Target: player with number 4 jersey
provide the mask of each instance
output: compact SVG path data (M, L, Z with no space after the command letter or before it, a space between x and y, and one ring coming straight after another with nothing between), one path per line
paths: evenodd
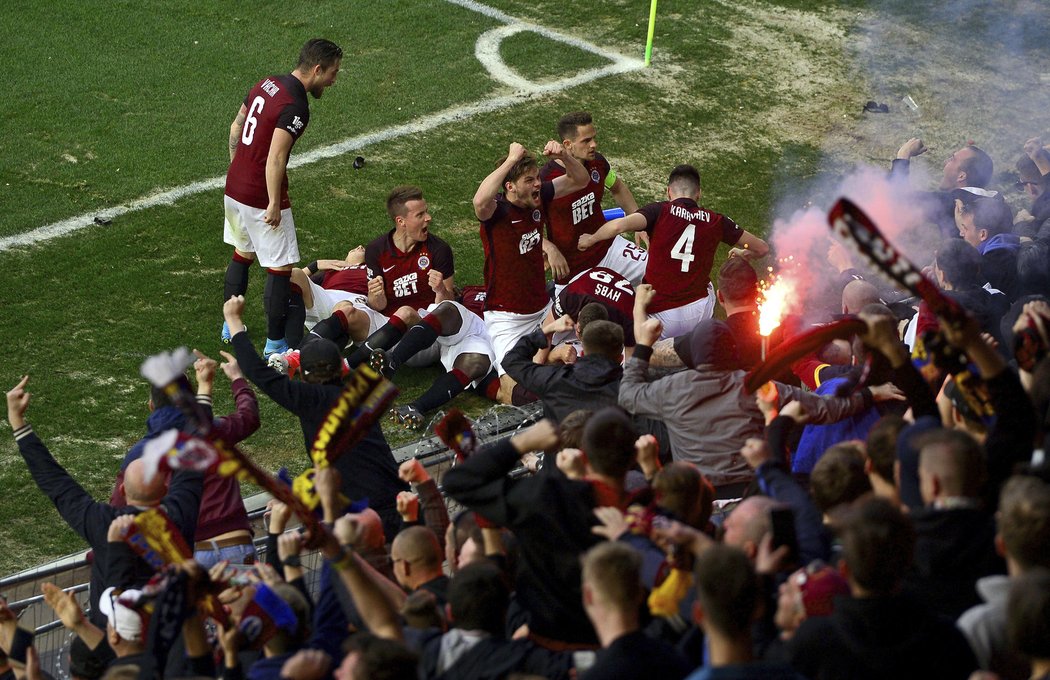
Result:
M594 234L580 236L579 248L584 251L595 243L628 231L646 231L650 236L649 257L644 280L653 286L655 294L649 306L650 313L663 323L663 337L672 337L689 332L700 321L712 317L715 300L710 275L718 245L724 243L735 247L731 254L756 259L768 254L768 245L761 239L742 229L731 218L700 207L701 190L699 172L692 165L679 165L671 171L667 188L668 200L643 207L636 213L608 222Z

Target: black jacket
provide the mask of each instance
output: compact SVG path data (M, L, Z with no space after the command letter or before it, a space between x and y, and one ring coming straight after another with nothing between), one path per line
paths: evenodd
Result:
M133 506L117 508L105 503L95 501L57 461L28 424L14 433L20 452L35 483L52 502L65 522L90 545L93 552L90 583L90 621L104 629L107 621L97 605L101 594L108 585L142 586L154 572L142 559L134 558L134 583L118 584L109 582L110 575L124 571L119 564L111 564L110 546L107 536L110 524L118 516L131 513L136 514L142 510ZM203 484L203 473L179 470L172 477L168 493L160 505L192 549ZM123 554L113 559L125 559Z
M547 347L547 338L539 328L520 339L505 356L502 362L503 369L516 381L541 398L545 417L558 422L574 411L581 409L599 410L604 407L617 405L618 393L623 370L620 365L601 355L583 355L574 364L560 365L545 365L535 364L532 358L538 350Z
M519 602L530 614L530 632L549 638L573 643L596 644L597 638L582 605L580 554L602 540L590 531L597 522L593 514L596 503L594 489L589 482L570 480L556 469L545 470L540 474L520 480L511 480L505 475L518 463L518 451L506 439L486 447L446 473L443 481L446 494L496 524L510 529L518 539L520 552L516 591Z
M345 452L336 459L333 465L342 475L342 492L351 500L369 499L369 506L380 515L387 540L392 540L400 528L401 520L396 511L396 494L410 487L398 478L398 465L377 421L351 451ZM269 367L258 354L252 344L246 331L233 335L232 342L237 359L245 376L276 403L299 418L307 451L311 450L317 431L344 388L340 382L313 384L295 381Z
M966 640L951 620L933 616L918 602L903 596L859 599L843 597L836 599L834 612L829 616L806 619L789 643L787 650L791 666L811 680L883 680L889 678L897 680L938 678L943 680L966 679L977 666L975 658Z

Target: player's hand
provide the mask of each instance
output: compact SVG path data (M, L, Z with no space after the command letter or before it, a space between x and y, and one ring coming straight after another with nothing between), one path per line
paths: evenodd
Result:
M231 354L225 351L219 351L224 360L219 366L220 368L231 382L244 377L242 371L236 358Z
M563 313L563 315L551 321L542 327L541 329L544 334L549 335L561 332L567 332L573 330L574 326L574 323L569 315Z
M8 418L9 423L13 429L19 429L25 425L24 416L30 402L31 394L25 390L28 382L29 376L25 375L16 386L6 393Z
M568 153L562 143L554 140L550 140L546 144L543 151L543 155L552 158L563 158Z
M368 280L367 289L368 295L371 296L384 295L384 279L380 276L376 276Z
M544 253L547 257L548 262L552 272L556 279L566 277L569 273L569 266L565 257L553 243L545 241L546 246L544 249Z
M418 520L419 508L419 498L418 494L408 491L400 491L396 497L396 508L403 521L409 523L413 523Z
M275 230L280 227L282 217L279 203L276 204L270 203L266 209L263 217L263 221Z
M645 319L642 323L635 322L634 331L637 345L643 345L651 347L659 340L663 331L662 323L657 318L653 317Z
M758 257L754 251L748 248L732 247L728 254L728 258L738 257L748 261L758 259Z
M645 249L648 250L650 242L650 238L648 232L644 231L638 231L634 233L634 241L636 245Z
M398 474L399 478L407 483L414 485L418 485L428 481L430 477L421 461L416 458L410 458L401 463L398 470Z
M235 333L232 327L233 325L244 326L241 321L245 304L245 297L240 295L236 295L231 297L223 304L223 312L224 318L230 327L231 334Z
M553 363L560 362L564 364L574 364L578 357L578 352L574 347L568 344L561 344L549 353L548 358L548 363Z
M213 383L216 370L218 366L218 362L212 359L197 349L193 349L193 353L197 357L194 363L194 367L196 378L198 385L205 385L209 386Z
M349 262L345 260L329 259L323 259L321 260L317 260L317 271L340 270L344 270L351 266Z
M595 237L591 234L583 234L579 237L577 248L581 251L585 251L591 247L595 242Z
M508 161L516 162L525 157L527 150L522 144L515 142L510 144L508 152Z
M107 538L108 542L122 542L128 530L134 522L135 514L125 514L117 517L110 523L107 534Z
M431 269L428 276L428 284L435 293L442 293L444 286L444 277L442 273L436 270Z
M906 160L924 153L928 150L923 141L918 138L911 138L902 145L898 150L896 158Z

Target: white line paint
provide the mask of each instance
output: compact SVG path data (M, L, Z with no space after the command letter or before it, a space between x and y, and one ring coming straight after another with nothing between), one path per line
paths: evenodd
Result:
M542 26L521 21L497 9L469 0L445 0L450 3L485 15L507 25L483 33L476 42L475 55L494 79L513 88L515 92L448 109L403 124L357 136L292 157L288 168L295 168L356 151L381 142L429 131L440 126L509 107L538 96L566 90L601 78L625 73L644 68L642 60L630 58L603 49L583 40L554 31ZM570 77L546 83L535 83L524 78L504 64L499 54L499 44L504 38L523 31L529 31L603 57L611 62L609 66L583 71ZM0 253L13 248L30 246L93 226L95 217L114 219L126 214L164 205L170 205L183 198L224 187L225 176L219 176L166 190L159 191L126 203L93 211L40 227L21 234L0 238Z

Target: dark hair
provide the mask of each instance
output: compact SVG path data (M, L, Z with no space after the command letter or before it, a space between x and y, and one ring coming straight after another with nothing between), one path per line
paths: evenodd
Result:
M609 320L609 313L605 306L597 302L590 302L583 306L580 311L576 323L579 324L581 336L586 328L591 322L601 320Z
M596 591L599 597L621 611L635 612L646 594L641 579L642 559L640 553L628 544L617 541L604 541L589 549L581 558L582 579Z
M296 69L310 69L317 65L321 66L323 70L327 70L342 59L343 51L338 45L326 39L316 38L307 41L300 50Z
M583 431L586 424L594 414L594 410L584 409L579 409L570 413L563 418L559 425L559 439L563 448L574 448L578 449L582 447Z
M740 549L716 543L704 551L696 560L695 573L697 599L703 610L705 622L725 635L738 638L747 634L751 627L759 600L759 583L752 566L746 555Z
M865 449L867 457L872 463L872 467L877 474L884 479L890 481L894 480L894 464L896 460L897 437L907 424L901 416L894 414L888 414L879 419L868 432Z
M163 388L150 385L150 398L154 409L160 409L160 408L173 405Z
M624 335L623 328L619 325L610 321L596 320L585 327L581 338L586 354L595 354L603 356L618 363L624 347Z
M1029 181L1037 184L1040 186L1044 186L1044 179L1042 174L1035 162L1026 154L1022 154L1016 163L1016 168L1019 174L1020 181Z
M758 290L758 278L754 269L748 261L739 257L732 257L725 261L718 271L717 276L717 287L723 298L729 301L736 302L750 301L757 298Z
M842 554L853 582L873 595L888 595L895 592L913 563L916 538L915 531L909 519L894 505L886 499L871 496L858 501L850 508L841 513L837 519L836 528L842 543Z
M812 470L810 477L811 492L815 505L824 513L840 505L849 503L872 491L870 482L864 471L864 455L856 445L845 443L840 443L829 447L817 461Z
M936 265L954 289L965 289L979 286L980 268L980 255L976 249L962 239L952 238L937 249L935 256Z
M433 593L423 588L420 588L408 594L399 612L404 619L407 626L419 629L444 628L445 622L436 597Z
M616 407L607 407L595 413L588 421L584 427L582 439L582 448L592 469L601 474L620 479L624 477L635 461L635 444L638 437L637 431L630 419L622 410Z
M968 203L962 201L961 212L973 216L974 227L978 230L986 230L990 236L1011 232L1013 225L1013 216L1009 206L1005 202L1000 196L994 197L979 197Z
M488 562L472 562L457 572L448 590L448 597L453 625L464 630L482 630L501 638L505 628L505 619L510 596L499 568Z
M423 193L421 188L411 185L398 186L391 190L386 200L386 210L391 220L395 220L396 217L404 215L406 205L409 201L418 200L423 200Z
M694 166L687 164L681 164L672 169L668 179L668 187L674 189L673 193L692 195L699 191L701 183L699 171Z
M416 680L418 676L418 657L402 643L382 638L368 632L359 632L349 636L343 646L346 654L359 653L359 663L354 675L355 680Z
M1034 241L1022 244L1017 254L1017 268L1018 296L1037 295L1050 297L1050 244L1043 241Z
M107 662L102 654L97 654L78 636L73 636L69 650L69 672L72 677L84 680L97 680L104 675L107 667Z
M1006 553L1025 570L1037 567L1050 567L1050 486L1045 482L1033 476L1013 476L1005 483L1001 493L997 517L998 529L1002 537Z
M1045 660L1050 659L1050 570L1037 568L1012 580L1007 603L1007 630L1010 647L1034 659Z
M533 170L537 169L538 165L536 159L530 152L526 152L524 156L515 163L508 171L503 178L501 186L505 189L508 182L512 183ZM496 167L500 167L509 158L505 156L496 162Z
M941 454L941 460L931 465L938 468L947 494L954 496L975 497L979 495L986 478L986 468L984 452L979 443L969 434L960 430L937 429L919 436L914 443L920 452L920 470L924 467L924 459L931 455Z
M684 461L674 461L661 469L652 480L652 487L656 496L656 502L663 508L671 512L681 520L688 521L691 513L695 510L698 514L697 528L703 529L711 518L715 496L715 489L694 464Z
M959 162L959 169L966 173L967 186L985 188L990 183L993 173L993 162L986 152L975 145L969 145L965 147L974 153Z
M567 139L575 139L578 127L582 126L591 125L593 121L591 113L583 111L579 111L566 114L560 118L557 124L557 132L559 141Z

